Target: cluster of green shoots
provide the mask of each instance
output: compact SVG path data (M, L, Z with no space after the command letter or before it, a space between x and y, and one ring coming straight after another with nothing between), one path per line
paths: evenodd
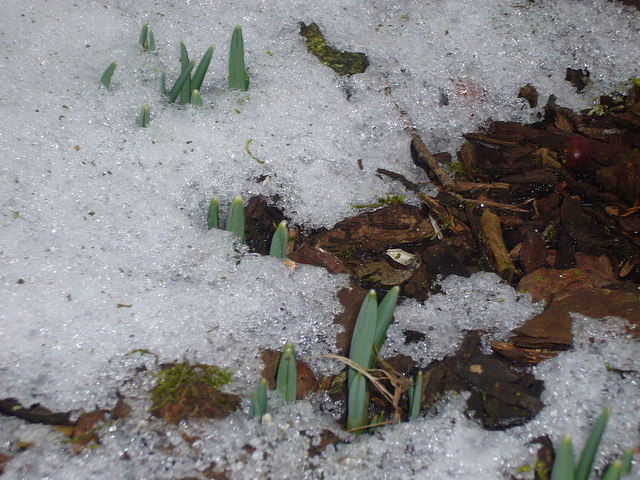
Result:
M392 320L399 293L399 287L392 288L379 305L378 304L375 290L369 291L360 309L353 335L349 358L335 357L341 359L349 366L348 379L347 429L357 434L366 430L373 433L376 425L383 421L382 415L371 422L369 416L369 381L374 382L380 388L384 389L372 374L375 370L377 356L383 343ZM293 344L287 343L282 354L277 375L276 388L284 397L286 401L292 401L296 398L297 386L297 361ZM411 383L409 390L409 418L417 417L420 411L423 377L421 371ZM261 419L266 412L266 380L262 379L252 395L250 415ZM392 395L387 392L387 398L391 401Z
M591 474L594 461L599 445L611 412L610 407L606 407L592 428L589 436L580 456L577 466L574 463L574 455L572 442L570 434L565 436L554 461L551 476L551 480L587 480ZM620 459L616 460L610 465L600 480L617 480L624 474L630 472L633 453L631 449L625 451Z
M389 392L380 385L379 379L372 375L375 371L377 357L385 340L388 329L392 322L400 288L395 286L387 294L378 305L376 291L370 290L364 300L358 315L355 326L350 349L349 362L345 362L350 366L348 373L347 426L347 430L360 433L373 424L369 431L374 431L376 424L382 423L383 419L382 414L372 423L369 418L369 382L374 383L388 401L396 407L396 419L399 420L398 401L397 396ZM422 393L423 375L421 371L411 383L409 389L409 419L419 416ZM384 375L389 373L382 370L378 371Z
M180 40L180 50L181 72L170 90L166 90L166 75L163 69L161 75L161 91L168 99L170 103L178 102L183 105L188 103L199 106L203 104L200 94L200 90L214 51L213 44L206 51L192 75L195 65L195 60L190 60L184 43ZM233 31L229 56L228 81L229 88L247 91L249 86L249 77L245 69L243 40L241 26L236 26ZM155 52L156 48L155 36L147 21L143 26L139 38L139 42L143 49L147 51ZM118 63L114 61L107 68L100 79L105 88L109 88L111 80ZM150 120L150 111L148 103L144 103L140 116L139 125L143 127L147 126Z
M286 402L295 401L297 394L297 385L298 373L297 358L295 352L294 346L291 342L287 342L280 359L276 380L276 390L281 393ZM265 379L261 379L251 399L250 416L252 418L257 417L260 421L267 412L267 383Z
M245 243L245 218L243 201L241 195L236 195L233 199L227 215L225 229L234 233L240 238L240 243ZM286 220L282 220L277 227L272 238L269 255L283 260L286 256L289 238L289 233ZM209 205L207 223L209 229L220 228L219 209L219 201L216 195L211 200Z

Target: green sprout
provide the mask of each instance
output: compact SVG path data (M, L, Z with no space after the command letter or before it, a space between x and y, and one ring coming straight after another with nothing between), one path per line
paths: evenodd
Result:
M265 379L261 379L258 384L254 392L251 397L250 418L257 417L260 421L266 413L267 409L267 383Z
M214 47L212 44L206 51L197 67L191 80L191 84L192 90L196 90L200 91L202 84L210 63L214 51Z
M249 86L249 77L245 70L244 53L242 30L240 26L236 26L233 31L230 49L229 60L228 79L229 89L238 89L242 91L247 91Z
M217 196L213 196L210 202L207 219L207 223L208 229L218 228L219 224L219 202Z
M107 67L102 76L100 81L104 87L108 89L109 87L112 76L117 66L117 62L114 61Z
M564 436L554 462L551 475L551 480L587 480L591 473L595 457L611 411L609 407L605 407L602 413L592 428L589 436L580 456L577 466L574 468L574 456L571 436L567 434ZM631 470L632 450L626 450L621 459L614 462L607 470L601 480L618 480L622 473L627 473Z
M282 259L286 257L287 250L289 237L289 234L287 226L287 222L283 219L277 227L273 236L270 248L270 252L269 255L278 258Z
M195 60L190 61L186 47L181 39L179 43L180 50L181 74L169 94L169 99L171 103L175 102L180 95L180 105L190 103L201 106L202 102L199 92L211 60L214 49L213 44L208 48L197 67L192 77L191 72L195 66ZM165 87L164 72L161 78L161 91L165 91Z
M152 29L148 27L148 38L147 49L151 51L155 51L156 47L155 42L155 37Z
M188 75L184 82L180 92L180 104L184 105L189 102L192 89L191 88L191 77L192 76ZM190 64L186 48L182 40L181 39L179 43L180 47L180 58L182 71L184 71L188 66Z
M395 286L387 294L378 306L376 292L371 289L363 302L356 321L350 349L349 359L356 364L365 369L375 367L375 362L373 354L378 354L385 339L387 331L392 321L399 293L399 287ZM368 424L369 397L368 388L368 380L364 375L353 368L349 368L348 376L347 430L359 432Z
M376 330L374 338L374 350L377 355L379 353L386 338L387 331L393 320L393 315L397 302L400 289L398 286L394 286L379 304L378 309L376 326Z
M148 124L150 120L150 111L148 103L144 103L142 107L140 116L139 125L142 127L147 127Z
M186 67L183 67L182 71L180 75L176 81L168 95L170 103L174 103L177 99L179 94L180 94L187 79L190 79L190 75L191 71L195 65L195 61L190 61Z
M415 381L412 381L409 387L409 420L418 416L420 412L420 408L422 397L423 377L423 373L419 372L416 377Z
M198 90L194 89L191 94L190 99L191 104L195 105L196 106L201 106L203 105L201 97Z
M297 385L298 369L296 356L293 343L287 342L285 345L284 350L281 356L276 381L276 389L283 395L286 402L292 401L296 399L297 391Z
M245 228L244 207L242 198L240 195L236 195L233 200L228 213L226 224L226 230L236 233L240 238L240 243L244 243L245 239L245 235L244 232Z
M148 22L145 22L142 27L139 39L139 42L143 49L147 49L148 47Z
M349 357L351 361L364 368L369 368L377 323L377 299L375 290L370 290L364 300L357 318L353 334ZM354 430L358 431L368 424L369 397L368 388L368 382L364 375L350 367L348 377L347 431Z

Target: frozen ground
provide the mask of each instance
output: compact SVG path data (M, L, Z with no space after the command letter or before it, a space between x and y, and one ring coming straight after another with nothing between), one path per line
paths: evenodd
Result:
M542 105L553 92L560 104L576 109L588 108L599 94L614 90L638 74L640 14L615 3L566 1L411 2L295 1L108 2L35 0L28 2L1 1L0 36L0 398L16 397L25 405L39 402L54 410L112 408L119 388L134 406L134 418L111 426L99 448L73 457L57 431L0 416L0 452L16 455L6 468L5 478L177 478L194 475L214 462L229 469L233 478L418 478L439 479L504 478L533 461L534 448L526 442L545 432L556 442L568 431L580 445L590 424L606 403L614 410L604 442L605 459L640 442L638 374L621 378L606 367L640 371L640 347L611 324L576 317L576 348L536 368L535 374L548 383L543 399L547 406L531 424L505 432L485 432L462 415L464 398L448 398L428 417L332 448L309 460L305 451L325 427L347 440L335 421L342 408L319 396L283 407L275 395L270 398L272 425L247 421L248 404L224 421L170 428L146 414L151 379L134 374L139 365L154 366L147 357L126 356L134 348L150 349L164 362L185 358L235 369L235 380L230 390L247 398L259 377L261 348L279 348L289 339L303 358L335 352L333 315L341 309L334 295L348 280L305 265L292 270L273 259L239 253L230 233L205 230L207 201L216 193L225 206L234 194L275 196L292 222L308 227L329 226L355 212L348 204L369 203L400 188L373 175L376 168L392 169L419 183L426 179L412 164L395 102L409 113L431 151L456 151L463 132L474 130L489 118L530 122L536 115L516 93L528 82L539 90ZM489 273L466 280L447 279L444 294L420 304L406 301L398 309L387 349L405 351L423 364L454 351L464 329L483 328L496 339L540 310ZM165 67L170 83L178 72L178 40L183 39L192 58L199 59L210 44L217 46L202 90L205 108L168 106L159 93L159 68ZM333 46L367 53L371 65L364 74L342 79L307 53L297 23L315 21ZM227 53L232 28L242 24L252 85L246 94L225 89ZM402 326L432 332L424 350L404 350L399 339ZM564 80L566 67L590 69L592 84L580 95ZM159 54L141 52L136 39L145 20L154 28ZM109 91L98 85L103 70L114 60L119 63ZM316 357L310 362L318 374L336 372L341 366ZM145 130L135 125L143 102L151 104L151 123ZM182 433L201 438L189 448ZM25 452L17 451L20 442L34 442Z

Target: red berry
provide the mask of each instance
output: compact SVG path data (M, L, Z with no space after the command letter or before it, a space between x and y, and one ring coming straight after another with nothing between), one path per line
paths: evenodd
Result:
M580 136L574 136L571 140L568 156L565 163L565 167L569 169L579 169L584 167L590 160L590 146L584 137Z

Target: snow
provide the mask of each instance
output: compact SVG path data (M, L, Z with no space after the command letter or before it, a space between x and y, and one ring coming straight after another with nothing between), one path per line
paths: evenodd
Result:
M353 478L366 477L455 479L504 478L534 461L532 439L547 432L556 444L564 433L571 433L579 446L604 404L614 409L602 446L605 460L640 442L637 372L622 377L605 366L638 372L639 346L612 324L576 317L574 348L535 368L536 377L546 381L545 408L530 424L503 432L486 432L463 415L464 396L446 398L428 416L357 439L341 431L337 421L344 408L321 395L287 405L270 392L271 424L248 421L248 398L259 377L261 348L280 348L289 340L318 374L335 373L342 367L320 355L335 352L333 316L341 309L335 295L349 280L310 266L287 267L275 259L246 254L226 231L206 231L206 207L215 193L225 209L235 194L275 196L291 222L309 228L328 227L356 212L349 204L369 204L389 193L404 193L399 185L374 175L378 167L395 171L420 184L427 179L412 163L398 108L406 110L431 151L457 151L464 134L489 120L533 121L542 107L532 110L516 93L527 82L537 87L542 105L552 93L563 106L581 110L638 74L640 14L611 1L387 2L259 0L181 2L147 1L76 2L3 2L0 46L0 398L15 397L24 405L40 403L55 411L112 408L119 390L134 408L132 419L109 425L98 448L73 456L57 430L0 417L0 452L16 455L6 466L5 478L176 478L197 474L214 462L234 478ZM464 329L486 329L486 341L502 338L541 309L488 273L467 279L451 278L443 282L444 295L400 304L386 349L412 355L422 366L455 351ZM128 355L134 349L149 349L164 362L186 358L233 369L235 381L227 390L243 396L243 410L221 421L170 427L148 416L151 379L136 370L155 367L152 356ZM205 107L167 105L159 93L160 68L166 68L169 85L179 70L178 40L183 39L191 57L198 60L211 43L216 49L201 92ZM365 73L342 79L309 55L297 29L299 21L317 23L332 46L366 53L371 64ZM231 31L241 24L251 82L248 93L226 90L226 63ZM308 459L306 450L326 427L346 442ZM590 69L592 84L580 95L564 79L566 67ZM145 20L154 30L159 53L141 52L136 39ZM428 331L428 342L410 347L400 344L402 328ZM100 75L113 60L119 62L109 90L99 86ZM146 130L135 125L143 102L149 102L152 121ZM181 434L200 437L189 447Z

